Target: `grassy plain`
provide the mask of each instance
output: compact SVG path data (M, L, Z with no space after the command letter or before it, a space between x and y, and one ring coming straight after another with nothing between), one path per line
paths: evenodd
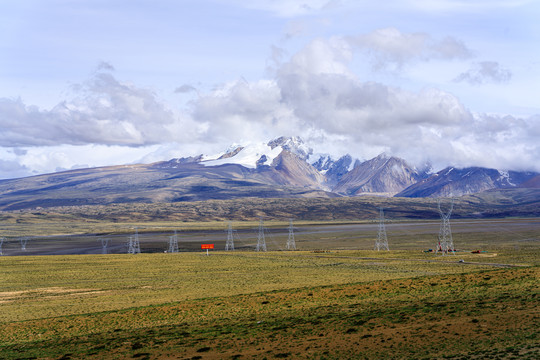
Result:
M233 222L238 236L235 243L241 251L213 251L209 257L198 251L201 242L215 242L218 249L224 248L225 222L131 221L98 220L64 213L56 217L34 212L4 215L0 231L6 239L0 261L0 359L46 358L109 359L249 359L298 358L321 359L368 358L420 358L535 359L540 357L539 336L540 218L484 219L460 219L451 221L456 255L438 256L423 251L434 246L440 224L438 220L393 220L386 225L391 251L372 251L378 222L341 220L295 221L296 244L301 251L277 251L287 239L287 220L266 221L268 253L253 252L257 220ZM27 253L42 254L85 249L87 255L11 256L23 254L16 239L21 236L31 236ZM132 233L135 226L139 228L143 254L127 255L124 248L126 236ZM173 230L179 230L181 253L165 254L167 238ZM112 237L117 253L101 255L97 239L102 236ZM474 255L471 250L484 251Z
M2 285L0 293L0 358L189 358L193 359L250 358L430 358L447 356L475 358L536 358L538 354L538 286L540 252L536 249L521 250L521 256L513 249L501 250L495 258L472 254L459 254L466 263L460 263L454 255L444 257L408 250L385 252L365 251L233 252L216 252L208 256L198 253L118 255L29 256L0 258ZM507 268L491 265L502 258L505 264L520 264L525 266Z

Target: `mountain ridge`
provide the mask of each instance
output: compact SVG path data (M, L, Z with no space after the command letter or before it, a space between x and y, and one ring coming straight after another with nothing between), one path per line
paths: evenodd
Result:
M364 162L347 155L335 160L328 156L320 156L314 160L312 150L307 147L300 138L281 137L264 144L250 144L232 147L224 153L211 157L200 155L147 164L123 165L73 170L18 179L0 180L0 210L12 210L39 207L82 205L98 205L135 202L146 203L193 201L216 199L220 200L250 197L269 198L282 198L317 197L326 198L371 195L405 197L437 197L460 196L496 189L518 188L522 186L539 187L538 173L528 172L504 171L477 167L461 169L452 166L435 173L415 168L402 159L384 154Z

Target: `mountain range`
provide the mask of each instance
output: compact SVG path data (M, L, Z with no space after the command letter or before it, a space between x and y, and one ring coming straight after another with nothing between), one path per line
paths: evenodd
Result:
M406 160L384 154L363 162L346 155L336 160L326 155L316 155L297 137L280 137L267 143L230 147L226 152L212 156L203 155L179 158L150 164L125 165L73 170L16 179L0 180L0 210L14 210L40 207L86 205L103 205L115 203L154 203L254 197L263 198L301 198L311 197L326 198L367 195L406 197L453 197L497 189L540 187L540 174L533 172L507 171L475 167L460 169L452 166L432 174L429 167L419 169L408 164Z

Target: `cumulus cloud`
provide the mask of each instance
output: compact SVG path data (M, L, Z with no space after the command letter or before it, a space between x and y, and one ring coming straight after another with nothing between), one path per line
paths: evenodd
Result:
M178 87L173 91L176 93L180 93L180 94L193 92L197 92L197 90L194 86L187 84L185 84Z
M466 82L474 85L478 85L486 83L506 83L510 81L512 74L510 70L502 67L498 62L492 61L482 61L474 64L472 68L456 77L453 81L458 82Z
M25 166L26 165L22 165L16 160L6 160L0 159L0 179L7 178L14 178L23 177L27 176L32 175L32 170Z
M120 82L109 73L97 72L88 82L74 86L75 94L73 98L60 103L50 110L44 110L24 104L21 99L0 98L0 146L10 147L39 146L62 144L70 144L74 145L93 144L139 146L154 144L175 139L189 138L191 130L197 131L197 126L175 114L150 90L139 88L131 84ZM178 131L184 127L184 131Z
M233 82L195 102L193 116L196 121L208 124L208 139L256 139L264 140L277 135L302 135L316 152L341 154L345 151L364 159L374 156L374 149L403 157L421 165L429 160L438 168L450 165L465 166L481 166L529 169L536 164L533 157L540 152L539 146L530 134L539 131L533 118L525 119L473 114L453 95L439 89L429 88L418 92L408 91L380 83L361 81L350 69L348 65L354 54L349 41L339 38L315 40L277 69L274 79L255 83ZM417 54L425 51L425 38L420 38ZM462 52L450 51L450 55L439 50L439 55L451 58Z
M113 65L108 62L102 61L98 64L97 69L97 71L114 71L115 69Z
M471 51L467 48L463 42L451 37L446 37L442 39L435 39L428 34L424 33L403 33L394 28L386 28L376 30L371 33L347 37L346 40L353 46L368 53L371 57L374 69L400 68L405 64L414 61L426 61L430 59L461 59L471 57Z

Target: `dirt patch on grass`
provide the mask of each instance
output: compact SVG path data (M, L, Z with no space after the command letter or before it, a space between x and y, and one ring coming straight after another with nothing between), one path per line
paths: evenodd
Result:
M7 303L26 299L31 298L40 297L44 298L48 297L67 296L75 296L92 295L106 292L104 290L96 289L73 289L57 287L50 287L48 288L40 288L29 290L22 291L18 291L0 292L0 303Z

